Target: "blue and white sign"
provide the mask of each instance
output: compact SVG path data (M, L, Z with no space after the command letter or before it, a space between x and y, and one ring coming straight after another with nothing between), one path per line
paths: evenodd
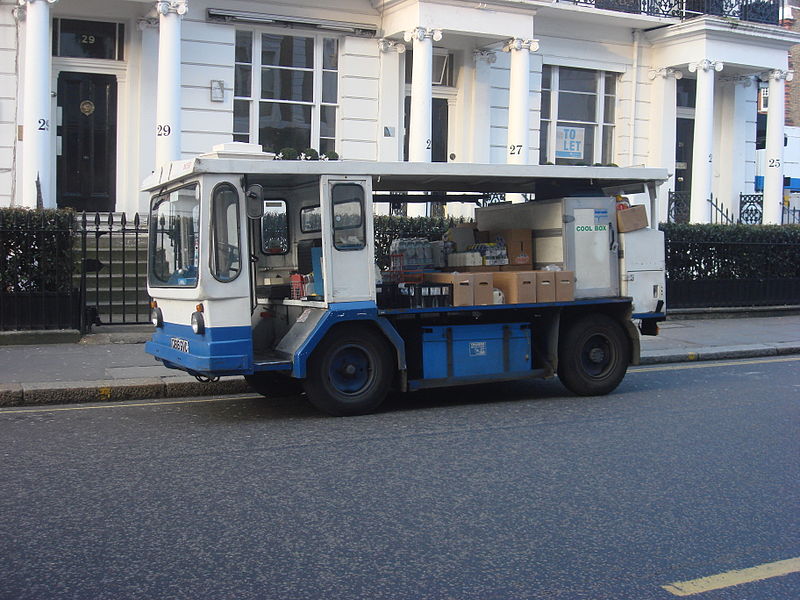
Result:
M569 159L584 159L584 142L585 128L581 127L561 126L557 126L557 133L555 157Z

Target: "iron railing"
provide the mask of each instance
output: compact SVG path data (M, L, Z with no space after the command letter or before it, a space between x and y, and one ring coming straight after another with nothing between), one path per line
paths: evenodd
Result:
M601 9L660 17L673 18L684 20L703 15L712 15L752 22L775 25L779 24L782 0L572 0L575 4L592 6Z
M674 191L670 190L668 193L668 205L667 220L671 223L688 223L690 212L690 192L686 191Z
M763 194L740 194L739 199L739 222L743 224L754 225L761 224L763 219Z
M716 201L713 196L708 201L711 206L711 224L721 224L730 225L737 224L737 219L734 215L734 213L724 206Z
M668 304L672 308L733 307L792 305L800 304L800 272L796 264L796 258L800 253L800 243L721 242L671 241L665 242Z
M147 221L137 213L131 220L123 213L80 213L78 220L78 228L80 236L80 286L82 303L85 308L81 316L81 331L86 332L94 325L119 324L140 324L149 322L149 299L146 286L147 258Z
M44 211L12 211L0 218L0 255L4 263L0 266L0 330L32 330L77 329L79 325L79 290L74 286L73 275L75 269L72 245L75 238L74 215Z
M796 209L785 206L784 205L782 213L782 224L786 225L787 224L800 224L800 209Z

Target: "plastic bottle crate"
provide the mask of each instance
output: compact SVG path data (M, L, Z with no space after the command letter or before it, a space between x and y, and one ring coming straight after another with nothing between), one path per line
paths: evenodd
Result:
M383 283L377 285L377 303L379 308L431 308L452 306L452 284L438 283L404 283Z

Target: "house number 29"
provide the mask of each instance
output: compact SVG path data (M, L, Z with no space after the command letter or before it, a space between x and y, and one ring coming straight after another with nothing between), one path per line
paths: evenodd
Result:
M157 130L157 136L160 137L165 137L170 136L171 132L171 127L168 125L158 125Z
M38 125L37 129L40 131L49 131L50 126L49 121L48 119L39 119L37 123L38 123Z

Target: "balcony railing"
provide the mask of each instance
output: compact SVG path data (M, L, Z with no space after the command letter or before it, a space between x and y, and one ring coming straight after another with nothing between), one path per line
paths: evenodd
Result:
M759 23L777 25L779 24L782 0L572 0L575 4L592 6L596 8L638 14L643 14L660 17L671 17L685 20L704 15L712 15Z

